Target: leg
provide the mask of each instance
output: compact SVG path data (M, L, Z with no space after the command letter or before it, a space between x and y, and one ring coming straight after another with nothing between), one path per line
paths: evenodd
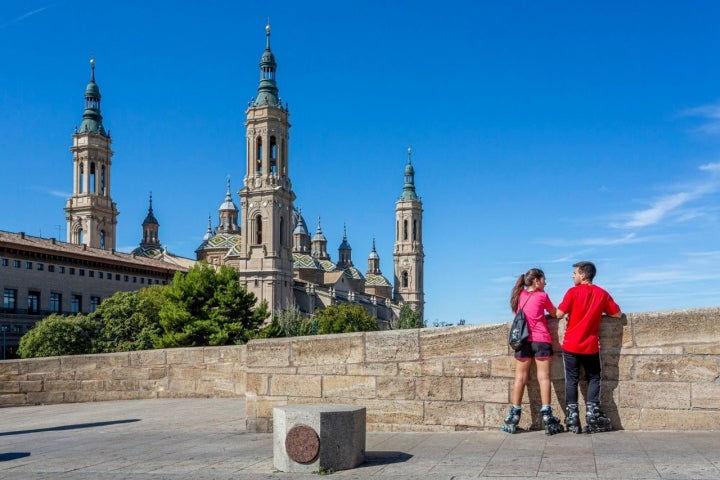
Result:
M550 358L546 358L540 359L536 358L537 377L539 382L541 399L542 405L551 405L551 381L550 376L551 366L551 362Z
M579 364L578 357L571 353L563 351L563 358L565 374L566 416L565 423L569 432L577 433L581 433L582 429L580 424L578 408L578 394Z
M598 354L586 355L583 362L583 366L587 375L588 387L586 411L586 424L585 431L589 433L611 431L612 427L611 423L607 416L601 411L600 406L601 382L601 363L599 353Z
M510 433L515 433L518 424L521 416L521 406L522 398L529 374L530 366L532 362L529 358L520 359L516 358L516 363L515 378L513 386L512 399L512 405L502 427L502 431Z

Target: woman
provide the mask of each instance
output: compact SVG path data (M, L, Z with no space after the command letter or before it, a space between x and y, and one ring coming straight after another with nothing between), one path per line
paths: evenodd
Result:
M553 415L550 404L551 392L550 372L552 355L552 339L548 330L545 311L554 317L557 310L544 290L546 283L543 270L533 268L519 277L512 291L509 305L516 314L521 308L525 315L530 333L528 340L519 351L515 351L516 366L512 397L512 405L502 428L504 432L514 433L520 420L522 411L521 403L533 359L535 360L542 404L541 413L546 434L551 435L564 431L559 419Z

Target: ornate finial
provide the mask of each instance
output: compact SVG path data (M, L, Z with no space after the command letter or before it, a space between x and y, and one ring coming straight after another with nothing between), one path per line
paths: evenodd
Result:
M409 146L407 150L408 154L408 163L411 163L412 148L410 147Z
M231 188L230 179L230 175L228 175L227 178L227 195L231 195Z
M344 222L343 227L344 231L343 238L345 240L347 240L347 236L346 225Z
M90 63L91 67L91 81L94 82L95 80L94 72L95 68L95 64L94 53L92 54L91 55Z
M270 50L270 35L271 33L270 20L268 16L267 23L267 24L265 28L266 30L266 49Z
M149 199L149 209L152 213L152 193L150 190Z

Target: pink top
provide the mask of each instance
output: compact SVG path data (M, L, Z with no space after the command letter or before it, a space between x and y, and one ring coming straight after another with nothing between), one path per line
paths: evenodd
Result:
M518 301L518 311L523 308L530 332L529 342L541 342L552 343L552 339L547 326L547 321L545 317L545 311L551 312L555 307L546 292L542 291L533 291L521 290Z

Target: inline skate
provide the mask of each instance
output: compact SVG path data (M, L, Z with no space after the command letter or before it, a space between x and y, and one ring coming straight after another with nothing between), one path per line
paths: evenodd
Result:
M598 403L590 403L586 405L586 425L584 431L588 433L606 432L613 430L610 420L600 409Z
M514 434L521 417L522 412L520 407L512 406L507 416L504 421L502 428L501 428L503 432Z
M553 415L551 406L546 406L541 409L540 412L542 416L543 425L545 429L545 435L552 435L564 432L564 428L561 424L559 419Z
M582 433L582 430L579 417L578 406L577 404L568 404L566 410L566 417L565 422L568 432L576 433L577 434Z

